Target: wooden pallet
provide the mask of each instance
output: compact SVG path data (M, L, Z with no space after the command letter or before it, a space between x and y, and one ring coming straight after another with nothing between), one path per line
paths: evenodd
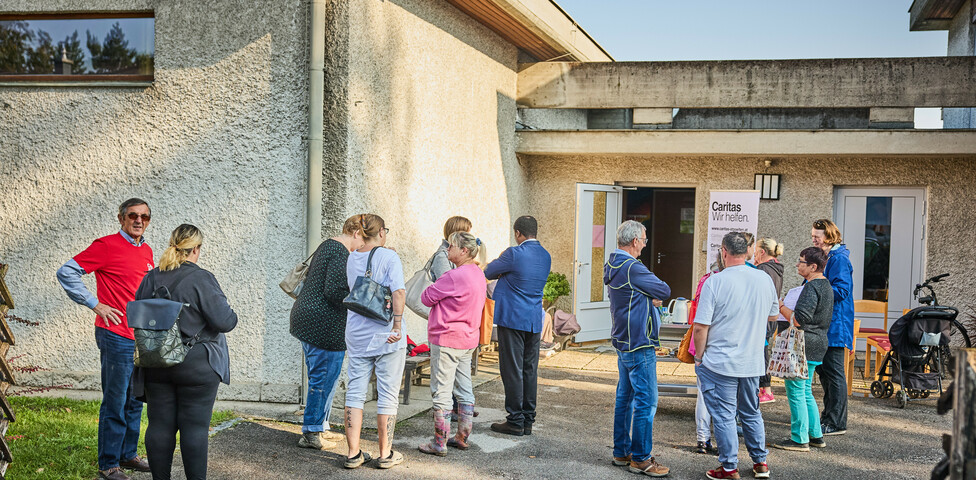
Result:
M16 383L13 371L7 360L7 354L11 345L15 343L13 334L6 319L6 315L9 310L14 308L14 303L10 292L4 281L10 265L0 264L0 480L4 478L8 466L13 459L12 454L5 437L9 424L15 421L15 414L7 398L7 392L10 386Z

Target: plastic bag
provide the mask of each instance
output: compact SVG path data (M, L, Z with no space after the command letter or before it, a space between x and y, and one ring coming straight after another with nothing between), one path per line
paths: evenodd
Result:
M806 361L805 351L804 332L791 323L790 327L776 336L769 362L768 372L771 376L789 379L808 379L808 365Z

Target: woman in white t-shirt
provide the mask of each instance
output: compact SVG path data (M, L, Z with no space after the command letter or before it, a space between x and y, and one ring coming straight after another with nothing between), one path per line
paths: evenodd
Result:
M349 287L353 288L357 277L365 275L369 261L372 280L390 289L393 314L393 321L387 324L373 320L348 310L345 332L348 382L345 403L345 424L348 452L344 467L354 469L371 460L371 456L360 449L360 436L366 392L371 373L375 371L377 395L377 416L379 451L378 468L389 468L403 462L403 455L391 449L399 401L399 393L406 355L406 333L403 329L402 317L405 303L405 290L402 263L394 250L384 248L389 230L380 216L365 213L360 219L365 245L349 254L346 268Z

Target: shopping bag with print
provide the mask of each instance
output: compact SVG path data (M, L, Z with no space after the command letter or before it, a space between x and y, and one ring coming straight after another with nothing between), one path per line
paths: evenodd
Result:
M804 332L791 323L791 327L776 336L769 362L768 372L771 376L790 379L808 379L808 369L805 354Z

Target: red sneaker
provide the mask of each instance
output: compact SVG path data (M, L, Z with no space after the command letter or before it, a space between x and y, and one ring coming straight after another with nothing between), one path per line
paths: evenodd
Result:
M719 466L719 467L713 470L707 471L706 476L710 479L715 480L732 479L736 480L741 479L737 469L730 471L726 471L723 466Z
M770 478L770 471L768 466L766 462L760 463L755 463L753 467L754 478Z

